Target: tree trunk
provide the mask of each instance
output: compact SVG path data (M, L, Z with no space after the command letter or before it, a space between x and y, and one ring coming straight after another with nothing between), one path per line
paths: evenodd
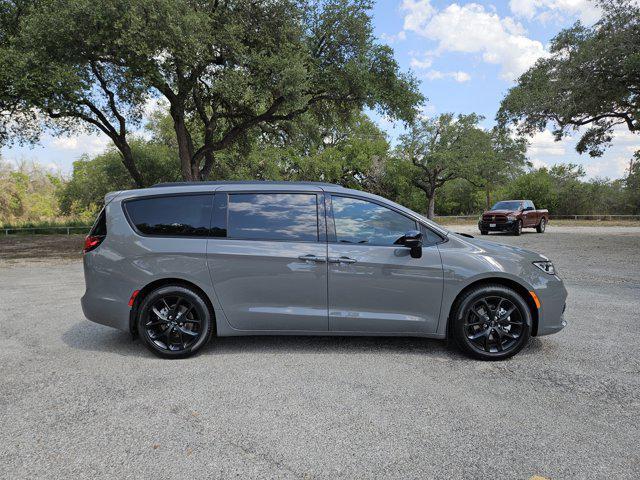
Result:
M427 214L427 218L432 220L435 216L435 190L430 191L432 192L427 192L428 207Z
M486 209L489 210L490 210L492 205L491 202L491 192L488 186L487 186L485 191L486 195Z
M184 113L182 109L179 105L172 105L170 111L174 125L178 147L178 152L183 180L188 181L197 181L201 180L198 165L194 165L193 156L193 144L185 122Z
M143 188L146 186L142 176L135 163L131 149L128 143L124 140L120 140L115 142L115 144L118 149L120 153L122 158L122 162L125 167L130 174L135 184L139 188Z

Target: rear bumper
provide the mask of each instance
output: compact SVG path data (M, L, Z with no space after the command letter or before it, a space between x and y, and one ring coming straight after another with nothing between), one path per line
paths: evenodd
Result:
M84 315L90 321L125 331L129 331L129 318L130 308L121 301L112 300L107 298L94 296L87 292L81 299L81 304Z
M495 223L493 228L490 222L479 221L478 226L479 230L484 231L511 231L515 229L516 221L509 221L502 223Z

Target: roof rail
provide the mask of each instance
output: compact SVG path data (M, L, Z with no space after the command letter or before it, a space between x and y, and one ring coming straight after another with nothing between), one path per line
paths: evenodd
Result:
M283 184L300 185L325 186L341 187L342 185L325 182L297 181L280 181L258 180L250 180L232 181L196 181L174 182L165 182L152 185L150 188L164 187L183 186L208 185L232 185L236 184L245 185L249 185L253 184L260 185Z

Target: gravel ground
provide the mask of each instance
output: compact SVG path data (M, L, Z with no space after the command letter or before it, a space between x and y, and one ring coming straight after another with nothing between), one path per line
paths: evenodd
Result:
M0 269L0 478L399 478L530 479L534 474L553 479L640 478L640 351L638 347L640 294L640 228L550 228L544 236L528 232L519 237L495 235L490 239L538 250L554 260L568 287L567 328L557 335L534 339L516 358L496 364L469 360L440 342L425 339L261 337L215 339L197 358L167 362L154 357L126 334L85 321L78 301L84 290L81 264L77 258L36 262L32 260L4 261Z

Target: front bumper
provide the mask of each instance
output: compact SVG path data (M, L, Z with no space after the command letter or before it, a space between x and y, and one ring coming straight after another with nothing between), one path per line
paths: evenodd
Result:
M480 231L512 231L515 229L516 221L507 221L503 223L493 223L489 222L479 221L478 223L478 227ZM490 226L494 224L496 226Z
M557 277L555 277L557 282L552 282L542 289L536 289L536 293L540 300L541 304L541 308L539 312L538 326L536 336L548 335L556 333L563 329L567 324L565 317L566 301L568 294L563 282Z

